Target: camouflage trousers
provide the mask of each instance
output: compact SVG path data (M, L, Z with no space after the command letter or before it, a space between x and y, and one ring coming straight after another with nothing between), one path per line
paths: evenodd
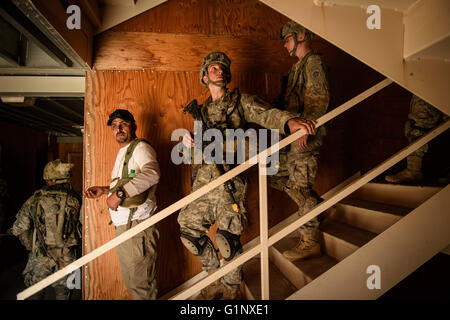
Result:
M155 300L157 296L156 269L157 249L156 241L159 237L159 232L155 226L151 226L116 247L116 250L120 265L122 274L122 279L128 291L134 300ZM126 225L116 226L116 236L118 236L126 231ZM130 227L133 227L145 220L133 220Z
M298 215L302 216L312 209L319 201L319 197L312 188L314 184L317 173L317 153L300 153L293 148L288 152L280 152L279 157L279 169L276 175L268 176L268 181L270 186L278 190L286 192L289 196L298 206ZM319 225L319 220L316 216L299 228L300 233L304 235L312 233L318 229Z
M408 119L405 125L405 135L410 143L415 141L424 135L430 130L435 128L442 121L447 121L449 117L440 111L416 96L413 96L411 100L409 113L408 115ZM412 155L420 157L423 157L428 150L428 145L426 144L411 154Z
M74 247L66 247L62 248L52 247L47 247L48 252L53 258L44 254L39 250L35 250L38 252L30 252L27 264L23 272L25 285L29 287L35 284L56 272L76 260ZM60 287L67 288L67 275L50 286L56 288Z
M196 238L200 238L208 233L211 226L217 221L218 229L227 231L235 235L240 235L247 224L247 220L245 204L245 199L247 188L247 181L243 178L239 176L232 179L235 190L233 194L239 205L239 213L235 212L232 207L233 201L230 195L225 189L224 185L221 185L181 209L178 218L181 233L183 233ZM197 175L191 191L197 190L220 176L220 174L214 165L203 165L198 171ZM201 255L197 256L201 262L203 270L207 271L217 269L220 264L216 252L211 247L207 246ZM225 284L232 287L240 284L243 278L242 267L241 265L224 276L221 281Z

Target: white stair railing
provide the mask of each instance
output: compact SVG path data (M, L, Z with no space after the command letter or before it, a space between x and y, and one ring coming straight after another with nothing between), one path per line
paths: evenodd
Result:
M356 182L326 201L321 203L308 213L300 218L292 216L280 223L269 231L267 220L267 178L264 174L264 164L267 157L278 150L287 146L307 133L302 130L298 131L226 173L210 183L159 212L148 219L83 256L69 265L21 292L17 296L17 300L25 299L88 263L94 259L172 214L193 201L259 162L260 220L260 236L244 245L244 252L229 263L185 290L174 295L170 299L187 299L193 294L258 254L261 254L261 263L262 299L269 299L268 247L342 199L345 194L369 181L375 176L402 159L409 153L415 150L449 127L449 121L410 146L404 149L402 155L388 160L377 168L369 172ZM316 127L319 127L385 87L392 83L390 79L385 79L317 120Z

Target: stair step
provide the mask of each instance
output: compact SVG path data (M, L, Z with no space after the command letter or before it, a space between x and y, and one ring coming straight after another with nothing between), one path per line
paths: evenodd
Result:
M339 261L344 259L366 243L373 239L376 235L375 233L357 228L344 223L327 218L321 223L319 228L322 232L323 238L323 248L326 254Z
M372 232L378 234L382 232L394 224L411 211L411 209L409 208L359 199L347 198L335 205L334 210L328 210L329 214L328 217L334 220L338 220L354 227Z
M420 186L404 185L384 183L378 183L370 182L358 189L350 195L351 198L395 205L410 208L415 208L427 200L442 189L441 187L429 186Z
M269 252L271 260L283 274L298 290L319 276L333 266L339 262L332 257L324 254L320 257L307 259L302 261L290 261L283 256L281 253L295 246L298 240L291 237L285 237L276 243L271 247Z
M269 261L269 298L272 300L282 300L286 298L297 290L295 286L291 283L273 263ZM243 268L244 276L244 280L246 285L254 299L259 300L261 299L261 275L260 270L261 264L259 256L251 259L245 263Z

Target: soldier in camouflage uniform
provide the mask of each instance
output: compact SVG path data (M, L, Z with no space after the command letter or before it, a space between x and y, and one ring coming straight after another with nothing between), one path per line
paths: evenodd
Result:
M407 122L405 124L405 135L410 143L412 143L423 136L430 130L435 128L440 123L448 120L449 117L426 102L413 94L410 104L410 109ZM410 154L407 158L407 167L403 170L393 175L384 176L386 181L396 183L416 183L422 180L423 176L422 171L422 160L425 154L428 150L428 145L426 144Z
M58 159L45 165L43 177L47 185L33 194L24 204L16 216L16 220L12 228L12 232L30 252L28 262L23 272L25 285L29 287L49 276L76 260L76 248L80 241L80 223L79 219L80 207L79 197L73 190L69 181L72 164L63 163ZM53 284L57 300L68 300L70 291L67 287L67 276ZM44 292L35 294L31 299L42 299Z
M212 271L218 268L220 264L216 250L210 238L206 235L212 225L217 221L218 227L215 239L218 247L226 263L243 252L240 240L240 236L247 224L245 201L247 182L243 176L237 176L230 181L234 187L233 196L226 190L224 185L220 186L184 207L179 213L178 221L180 225L182 242L202 263L203 270ZM204 59L200 73L200 82L209 89L211 95L200 108L201 115L205 123L210 127L218 128L224 134L226 129L233 129L244 128L245 123L252 122L270 129L278 129L284 134L289 134L303 128L308 134L313 133L315 124L312 120L298 119L296 115L288 112L270 108L268 104L254 96L239 93L237 89L229 92L226 86L231 80L230 59L223 52L211 52ZM240 285L243 277L241 265L201 291L200 299L241 299ZM198 170L193 186L192 191L197 190L222 175L217 165L204 163ZM188 134L183 137L183 144L189 148L194 148L194 139ZM230 165L223 163L225 169L231 169ZM234 201L239 205L234 207Z
M299 58L298 62L293 65L288 75L287 86L281 97L281 108L293 113L298 114L300 118L307 118L316 120L326 113L330 99L329 87L323 58L317 53L311 50L310 44L312 33L294 21L290 21L283 26L280 37L284 40L284 46L291 56L295 56ZM280 151L280 168L277 174L269 177L269 184L276 189L286 192L298 205L298 214L302 216L313 208L318 203L319 198L312 188L317 174L317 166L319 151L326 133L325 126L320 126L313 135L306 135L302 137L300 143L294 144ZM316 217L300 227L300 239L297 245L293 248L283 252L284 256L292 261L319 256L321 255L318 229L319 221Z

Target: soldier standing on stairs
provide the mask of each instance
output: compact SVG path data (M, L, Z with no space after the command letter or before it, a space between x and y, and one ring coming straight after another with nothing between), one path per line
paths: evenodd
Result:
M410 109L407 122L405 124L405 135L410 143L412 143L423 136L429 131L435 128L442 122L447 121L449 117L423 100L413 94L410 104ZM422 166L422 160L425 154L428 150L428 145L426 144L410 154L407 158L407 167L396 174L384 176L386 181L394 183L415 183L419 182L423 179Z
M285 90L280 97L279 107L293 113L299 114L300 118L306 118L316 120L326 113L329 105L330 98L329 87L324 60L319 54L311 50L311 43L312 33L294 21L290 21L282 27L280 36L284 41L284 46L291 56L296 56L299 60L292 67L289 73ZM303 136L300 142L290 146L280 151L280 167L277 174L269 177L269 184L274 188L287 193L298 204L298 214L302 216L313 208L319 201L319 197L312 188L314 184L318 169L317 165L319 153L326 131L325 126L317 128L315 134ZM320 221L315 217L299 228L300 238L298 243L294 248L284 251L283 256L292 261L314 257L321 255L318 226Z
M213 271L219 268L220 262L215 248L207 233L212 225L217 221L218 227L215 240L226 264L242 252L240 236L247 224L245 201L247 186L247 181L241 174L230 180L231 184L224 184L209 192L181 209L178 218L181 234L181 241L189 251L200 259L204 271ZM229 92L226 86L231 81L230 59L223 52L211 52L204 58L200 72L200 82L210 90L210 96L204 104L199 106L193 101L186 108L196 118L201 118L203 123L209 128L216 128L226 135L226 129L235 129L244 128L246 122L252 122L271 129L279 129L282 133L289 134L298 130L303 129L309 134L313 133L315 124L311 119L298 119L297 115L272 108L266 103L254 96L242 93L235 89ZM241 265L218 280L202 290L199 299L240 299L242 294L239 288L243 277ZM217 178L226 171L232 169L229 163L202 163L197 173L193 184L192 191L197 190ZM186 134L183 138L183 144L188 148L194 148L194 140L190 134Z
M155 152L148 141L136 137L136 131L137 127L133 116L129 111L122 109L116 109L109 117L107 125L111 126L113 135L120 147L111 176L111 186L92 186L85 193L86 198L97 198L104 194L108 194L107 202L110 212L112 221L115 226L117 236L148 218L156 211L156 202L155 191L160 175L160 171ZM127 289L135 300L143 300L156 299L157 295L156 272L156 263L157 253L156 242L160 235L155 224L135 236L116 247L117 254L122 272L122 278Z

